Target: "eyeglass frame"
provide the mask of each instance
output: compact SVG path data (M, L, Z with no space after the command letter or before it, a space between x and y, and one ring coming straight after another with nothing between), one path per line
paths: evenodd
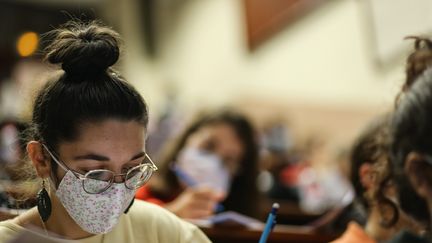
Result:
M110 170L102 169L91 170L86 173L84 174L86 175L81 174L81 173L69 168L64 162L57 158L44 143L41 143L42 145L49 154L54 161L64 170L67 172L67 171L71 171L77 178L78 179L82 181L82 185L85 192L89 194L100 194L106 191L111 187L114 182L115 177L121 176L125 178L129 172L139 167L144 165L148 165L150 167L151 171L152 174L149 177L141 186L145 184L151 177L153 173L154 172L158 170L158 168L147 153L145 151L144 154L145 158L146 158L151 162L149 163L140 163L139 165L135 166L127 171L126 173L119 173L117 174ZM113 174L108 186L101 191L96 193L94 193L87 191L84 185L85 180L91 179L92 178L87 178L87 174L91 173L96 171L107 171ZM130 190L134 190L138 188L136 188L130 189L126 184L126 179L124 179L123 184Z

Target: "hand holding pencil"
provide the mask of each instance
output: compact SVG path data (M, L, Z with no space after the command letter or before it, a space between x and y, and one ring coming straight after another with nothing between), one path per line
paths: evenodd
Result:
M213 215L216 212L220 210L221 206L219 202L223 200L225 196L223 193L220 193L211 188L206 186L202 186L198 185L179 168L174 165L172 169L181 180L187 186L185 190L181 192L177 198L171 202L166 204L165 207L170 211L174 213L178 216L182 218L187 218L191 219L202 218Z

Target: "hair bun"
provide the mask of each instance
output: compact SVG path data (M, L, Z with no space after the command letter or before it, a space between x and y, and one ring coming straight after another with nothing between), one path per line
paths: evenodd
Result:
M119 34L113 30L94 21L86 24L74 22L68 22L59 29L53 31L54 37L54 41L46 48L46 60L54 64L61 64L62 68L67 74L72 75L88 76L95 75L105 72L111 66L116 63L119 57Z

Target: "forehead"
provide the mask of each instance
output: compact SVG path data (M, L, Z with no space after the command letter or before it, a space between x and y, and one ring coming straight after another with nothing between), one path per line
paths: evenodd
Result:
M218 146L222 147L229 151L233 153L240 154L243 152L244 147L243 142L237 134L235 130L231 125L223 123L217 123L215 124L211 124L203 127L196 132L199 133L206 138L216 140Z
M98 151L103 153L110 154L122 151L126 152L130 150L136 152L136 151L144 148L145 138L145 126L135 121L123 121L115 119L106 119L106 120L94 122L85 122L80 125L77 130L77 137L72 141L64 142L59 145L59 152L68 152L64 150L81 150Z
M144 137L145 129L143 125L136 121L125 121L114 119L105 119L107 120L92 122L94 121L85 122L81 124L78 128L78 136L76 140L85 140L94 139L99 140L108 139L114 137L117 139L124 139L138 137Z

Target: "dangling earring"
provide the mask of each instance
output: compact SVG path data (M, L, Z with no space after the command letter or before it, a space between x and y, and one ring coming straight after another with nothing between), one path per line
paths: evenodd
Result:
M131 202L124 212L124 214L127 214L129 210L133 204L134 202L134 197Z
M37 208L41 218L43 222L46 222L50 216L51 214L51 201L48 193L46 189L45 188L45 180L43 180L42 183L42 189L38 192L37 197Z

